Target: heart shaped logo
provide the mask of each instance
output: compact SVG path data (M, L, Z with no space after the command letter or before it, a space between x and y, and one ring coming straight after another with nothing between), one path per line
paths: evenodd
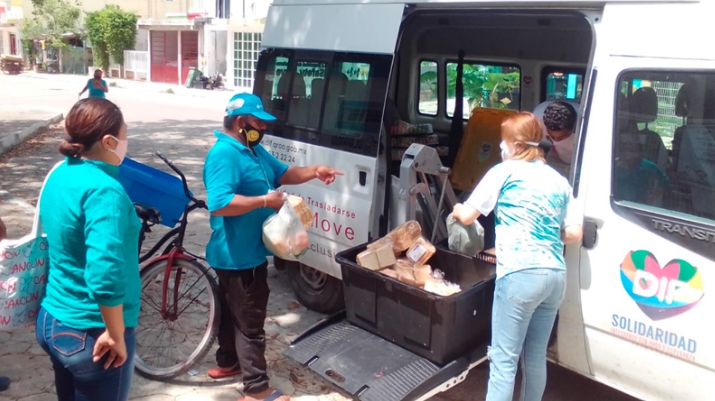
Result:
M653 320L661 320L681 314L693 308L704 296L702 277L697 267L681 259L675 259L661 266L653 254L646 250L629 251L620 267L621 280L625 290L647 316Z
M533 78L530 76L525 76L523 80L526 85L531 85L532 81L533 83Z

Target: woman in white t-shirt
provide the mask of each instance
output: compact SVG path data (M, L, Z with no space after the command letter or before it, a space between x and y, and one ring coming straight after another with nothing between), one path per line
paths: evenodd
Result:
M582 235L581 222L571 197L571 189L566 179L544 162L544 151L539 145L543 138L543 128L538 118L531 113L523 112L507 118L502 124L502 138L501 147L503 162L490 169L465 203L454 207L454 217L467 226L480 216L495 212L496 230L497 277L493 308L491 346L489 350L490 372L487 401L512 401L517 364L521 354L523 376L520 400L540 401L546 385L546 355L548 342L559 307L564 297L566 268L563 253L564 244L579 241Z

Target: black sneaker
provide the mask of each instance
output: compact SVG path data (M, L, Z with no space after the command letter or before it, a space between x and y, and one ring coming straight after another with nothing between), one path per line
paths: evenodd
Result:
M10 380L8 377L0 376L0 391L4 391L8 389L10 385Z

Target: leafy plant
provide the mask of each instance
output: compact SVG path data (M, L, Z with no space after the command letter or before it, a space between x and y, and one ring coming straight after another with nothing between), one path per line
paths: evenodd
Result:
M89 13L85 21L88 36L91 43L94 58L99 60L101 66L104 70L108 70L110 66L110 58L116 63L123 65L124 61L124 51L133 48L135 43L137 31L137 15L133 12L122 10L118 5L107 5L101 10Z
M520 74L518 71L508 72L490 72L488 67L481 65L464 64L463 76L464 94L468 101L471 108L482 107L505 109L509 107L508 105L513 101L514 93L518 91L520 87ZM456 64L449 64L447 70L447 94L449 98L454 98L456 85ZM507 66L503 69L509 69Z
M80 7L80 2L75 0L72 5L69 1L63 0L33 0L34 9L33 12L33 17L23 20L21 31L22 37L27 40L44 40L46 45L52 48L59 49L67 46L66 36L80 36L80 18L82 14Z

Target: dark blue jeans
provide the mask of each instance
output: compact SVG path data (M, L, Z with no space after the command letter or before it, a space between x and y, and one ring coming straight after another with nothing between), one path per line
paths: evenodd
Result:
M102 328L83 330L76 330L65 326L42 308L38 316L36 328L36 336L39 344L50 357L55 374L55 379L58 401L124 401L128 399L134 368L133 364L136 346L135 329L130 327L125 330L125 340L128 358L122 366L105 370L103 366L108 354L97 362L93 362L93 350L97 339L106 330Z

